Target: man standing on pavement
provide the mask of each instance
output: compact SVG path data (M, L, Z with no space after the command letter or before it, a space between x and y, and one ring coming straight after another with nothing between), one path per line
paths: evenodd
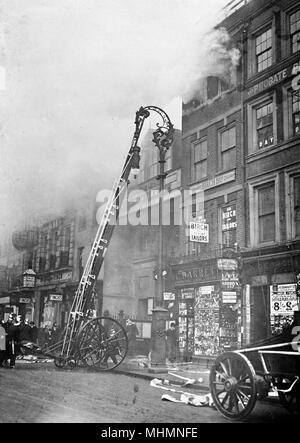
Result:
M166 344L167 356L168 360L172 363L176 361L177 339L177 338L175 322L171 322L170 324L170 328L166 331Z
M11 369L15 368L15 364L16 358L20 350L20 341L21 319L21 315L15 316L16 315L11 315L5 327L7 336L6 347L6 352L5 361L10 360L9 368Z

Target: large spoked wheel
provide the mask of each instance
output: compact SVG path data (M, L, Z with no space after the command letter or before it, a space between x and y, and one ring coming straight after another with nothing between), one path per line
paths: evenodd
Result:
M234 352L229 352L223 354L217 358L210 372L210 388L215 406L220 413L227 418L233 420L243 419L249 415L254 408L257 398L256 378L254 368L248 359L242 354Z
M295 383L290 392L280 392L280 390L288 390L292 385L296 377L288 376L286 377L280 377L279 383L277 383L277 387L279 390L279 398L282 405L292 414L296 416L300 416L300 379Z
M99 317L91 320L86 324L80 332L77 341L77 346L78 359L84 366L93 367L102 371L108 371L113 369L120 365L126 356L128 347L128 341L126 332L122 325L114 319L106 317Z

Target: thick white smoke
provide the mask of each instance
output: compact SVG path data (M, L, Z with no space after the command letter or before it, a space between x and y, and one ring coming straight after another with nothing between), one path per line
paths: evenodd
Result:
M5 69L6 89L0 91L0 134L1 138L0 191L1 228L6 231L49 213L59 213L66 205L74 202L87 188L87 184L99 179L99 189L108 185L120 170L133 134L135 113L140 106L157 105L167 110L172 121L176 124L177 113L166 105L176 97L189 98L196 92L201 76L227 68L237 53L226 50L222 44L228 37L224 31L211 31L223 17L221 9L227 0L211 0L207 3L197 0L28 0L0 0L0 66Z

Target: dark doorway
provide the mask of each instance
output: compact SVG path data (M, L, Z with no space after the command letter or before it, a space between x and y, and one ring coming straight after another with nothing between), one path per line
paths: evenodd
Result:
M269 286L260 286L258 287L252 287L251 290L251 343L266 339L271 336L270 325L270 305Z

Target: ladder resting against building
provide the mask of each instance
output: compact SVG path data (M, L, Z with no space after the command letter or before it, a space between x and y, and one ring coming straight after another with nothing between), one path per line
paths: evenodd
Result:
M69 313L67 324L63 334L62 340L46 351L48 355L55 353L55 364L60 367L67 365L72 366L80 363L89 366L102 365L101 369L111 369L119 365L125 357L127 349L127 338L126 333L121 325L113 319L105 317L94 318L92 313L95 284L103 263L106 252L113 233L115 223L109 223L112 217L118 219L120 206L126 191L131 170L139 168L140 154L140 149L137 145L145 119L149 117L151 111L158 113L162 120L162 124L157 124L157 128L153 134L153 142L159 148L168 150L173 141L173 126L164 111L154 106L147 106L139 109L136 114L134 136L121 174L115 182L104 211L91 249ZM109 356L112 363L108 366L107 355Z

